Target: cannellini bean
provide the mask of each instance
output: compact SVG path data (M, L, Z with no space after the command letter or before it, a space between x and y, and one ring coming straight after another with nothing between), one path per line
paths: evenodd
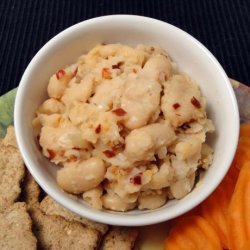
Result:
M42 147L46 156L47 156L46 150L49 148L57 151L62 150L66 150L74 148L86 148L88 147L88 143L84 139L80 130L76 128L70 126L66 127L59 127L55 128L55 127L44 126L41 130L40 139L40 144Z
M61 116L60 114L53 114L49 115L45 114L39 114L38 117L40 122L42 126L56 127L60 124L59 123Z
M58 72L51 77L49 81L48 87L47 89L49 97L59 99L63 94L67 86L67 85L72 78L73 77L73 73L71 71L67 70L61 70L65 73L63 73L58 77Z
M80 162L75 164L71 166L65 167L61 169L57 172L57 181L60 187L64 190L70 193L79 194L96 187L103 181L106 169L103 161L98 158L93 157L85 161Z
M176 127L180 126L185 123L189 122L192 120L204 119L205 115L205 104L204 99L201 98L201 94L199 89L197 85L193 82L187 76L183 75L174 75L170 80L165 83L164 94L162 98L161 104L161 108L163 112L165 119L169 120L172 125Z
M161 194L154 193L156 194L143 195L139 196L138 200L139 204L138 208L141 210L144 209L154 209L158 208L162 206L166 203L167 197L167 193L164 189Z
M195 177L195 173L194 173L189 177L188 177L181 179L170 185L170 191L175 199L180 199L187 195L192 189L194 185Z
M159 168L159 171L155 174L152 177L151 181L147 184L143 186L143 190L147 190L150 189L155 190L164 188L169 186L173 180L174 174L174 170L171 166L169 161L165 161Z
M90 204L93 208L100 209L102 208L102 204L101 197L103 192L103 188L100 186L97 187L84 192L82 196L84 201L85 201Z
M60 114L64 112L65 108L64 104L63 103L59 101L54 98L51 98L47 100L39 107L38 112L38 113L49 114L59 113Z
M87 75L79 84L77 83L72 83L70 87L66 88L64 93L62 97L62 101L66 104L72 103L74 101L86 102L91 95L93 91L94 84L93 77L89 75Z
M116 79L105 81L99 85L95 88L95 95L90 99L90 103L93 103L97 105L99 109L106 110L110 109L112 106L113 102L121 97L123 89L124 83L124 81L121 77L120 79Z
M141 75L142 75L148 78L152 78L161 82L164 82L170 78L172 74L172 66L170 61L166 56L160 55L158 54L149 59L144 66L141 72L140 71Z
M125 89L121 98L121 106L127 113L127 118L124 123L127 128L132 129L139 128L145 125L154 113L156 112L159 105L160 99L161 86L156 80L149 78L151 79L139 77L137 78L132 78L127 81L125 85Z
M108 193L102 196L102 198L103 205L106 209L110 209L116 211L122 211L122 212L130 210L136 207L136 202L134 203L128 203L126 202L121 198L117 195L115 194L110 194Z
M212 164L213 158L213 150L208 144L204 143L202 144L201 155L201 164L202 168L207 169L208 169L208 167Z
M166 122L164 123L157 123L148 125L142 128L136 129L134 130L127 136L125 141L126 147L124 152L127 157L134 160L150 160L154 154L155 150L163 146L167 146L171 144L176 138L175 133L170 124Z
M198 159L200 158L201 150L201 146L203 142L203 141L198 138L197 138L194 136L190 135L190 137L186 137L184 141L180 141L180 142L176 144L175 151L176 155L179 159L183 161L191 158L195 159L194 158Z

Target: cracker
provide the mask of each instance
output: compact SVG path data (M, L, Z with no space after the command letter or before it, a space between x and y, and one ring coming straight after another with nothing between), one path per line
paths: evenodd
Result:
M23 201L25 201L28 206L32 206L39 203L40 189L34 178L32 176L26 168L26 172L22 187L22 197Z
M13 127L12 125L7 128L7 133L4 139L3 140L4 145L7 146L12 146L16 148L18 148L17 146L16 139L15 135L14 126Z
M6 210L6 211L0 214L0 249L3 250L11 249L14 250L23 250L30 249L28 250L36 249L37 241L35 237L32 232L32 222L27 212L25 203L21 202L17 202Z
M5 139L0 140L0 212L2 212L8 207L12 205L18 198L21 192L20 184L24 176L25 170L24 164L20 153L17 148L10 145L6 145Z
M134 245L138 235L138 231L137 230L133 228L121 227L113 227L107 234L104 239L102 249L105 250L129 250L133 249Z
M39 247L42 249L59 250L66 250L71 249L78 250L91 250L96 249L99 243L100 239L100 234L98 231L84 227L81 223L77 222L70 222L59 216L51 215L46 215L38 208L40 207L33 206L30 210L31 217L33 221L34 227L34 232L39 242Z
M41 208L44 213L48 215L58 215L64 217L66 220L71 221L77 221L90 228L94 229L98 231L102 234L104 235L107 231L108 229L108 225L103 224L89 220L83 217L81 217L75 214L67 209L63 207L54 200L49 196L46 196L42 201L40 205Z

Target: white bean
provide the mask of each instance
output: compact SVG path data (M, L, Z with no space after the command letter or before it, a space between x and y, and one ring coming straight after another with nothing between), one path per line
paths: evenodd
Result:
M58 79L58 78L55 73L51 78L50 78L47 90L48 92L49 97L55 98L58 99L62 96L67 86L68 82L72 79L73 75L72 72L64 70L63 69L64 74Z
M82 198L83 196L84 201L85 201L90 204L93 208L100 209L102 208L102 204L101 197L103 192L103 188L100 186L98 186L83 193Z
M158 54L149 59L144 66L141 72L141 75L143 75L147 77L148 78L152 78L161 82L164 82L169 79L172 74L172 66L170 61L166 56L160 55Z
M170 190L174 198L179 199L180 199L187 195L192 189L194 185L195 178L195 174L192 174L189 178L187 177L179 180L171 185L170 186Z
M138 200L139 204L138 208L142 210L143 209L154 209L158 208L162 206L166 203L167 197L167 192L164 191L160 194L152 194L139 196Z
M121 106L127 113L127 118L124 123L127 128L132 129L139 128L147 124L147 123L157 110L160 102L160 98L161 86L157 81L151 78L139 77L135 78L131 78L126 82L123 94L121 98Z
M175 138L175 133L169 124L165 122L166 123L157 123L145 126L145 127L133 130L126 138L125 144L126 142L125 154L128 158L136 160L150 160L154 153L157 149L163 146L168 146Z
M103 161L97 158L93 157L85 161L83 161L74 165L60 169L57 173L57 181L60 187L66 191L70 193L78 194L96 187L103 181L106 169L104 164Z
M174 175L174 170L171 166L169 161L165 161L160 167L158 172L157 173L153 175L151 181L145 185L144 184L143 190L153 189L154 190L161 189L166 187L169 186L173 179Z
M134 203L129 203L125 202L122 198L121 199L118 195L114 194L111 195L108 193L103 196L102 197L103 206L108 209L110 209L116 211L122 211L122 212L130 210L136 207L136 202Z

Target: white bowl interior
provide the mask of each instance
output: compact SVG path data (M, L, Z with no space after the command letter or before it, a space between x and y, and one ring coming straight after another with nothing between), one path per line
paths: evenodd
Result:
M238 135L238 112L236 100L230 84L222 68L208 50L188 34L173 26L163 22L143 17L119 15L121 16L110 16L93 19L78 24L61 33L48 42L37 54L30 63L23 76L18 91L15 106L15 124L18 144L26 164L34 177L44 190L60 203L78 214L100 222L117 225L143 225L157 223L177 216L196 206L210 194L223 178L230 164L236 148ZM56 167L42 156L35 143L31 122L34 117L35 111L46 97L46 89L49 77L60 68L75 62L78 57L92 48L97 44L102 43L120 43L134 46L138 44L159 45L167 51L178 66L179 70L184 71L192 77L199 85L203 94L207 98L208 108L208 116L215 122L216 133L211 140L215 151L213 164L192 192L184 198L178 201L169 201L164 207L151 211L133 211L122 213L94 210L80 200L76 199L62 191L57 185L55 179Z

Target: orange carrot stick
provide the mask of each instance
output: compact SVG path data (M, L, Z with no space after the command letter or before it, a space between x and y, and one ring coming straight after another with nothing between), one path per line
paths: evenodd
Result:
M165 241L165 250L205 250L203 249L210 250L221 250L222 248L219 238L216 233L216 232L213 228L205 219L200 216L188 216L179 221L171 230L169 235Z
M238 180L233 194L230 203L228 211L228 224L229 242L230 250L240 250L245 247L245 246L250 240L250 161L245 163L242 168L240 172Z

